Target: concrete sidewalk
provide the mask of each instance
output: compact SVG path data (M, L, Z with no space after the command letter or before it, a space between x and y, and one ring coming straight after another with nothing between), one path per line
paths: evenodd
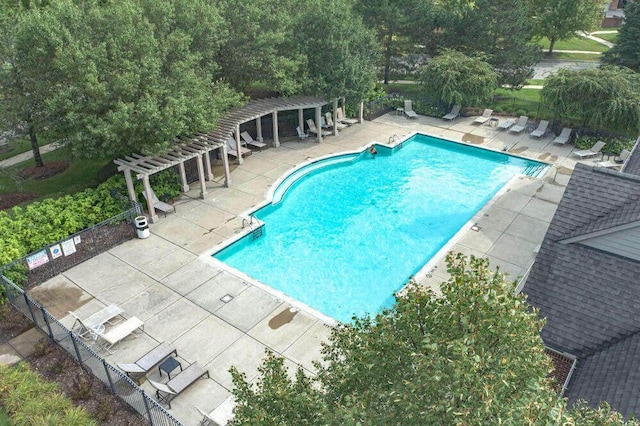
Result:
M12 166L21 163L30 159L34 158L33 151L28 151L17 155L4 160L0 161L0 169ZM40 147L40 155L45 154L59 148L58 143L52 143Z

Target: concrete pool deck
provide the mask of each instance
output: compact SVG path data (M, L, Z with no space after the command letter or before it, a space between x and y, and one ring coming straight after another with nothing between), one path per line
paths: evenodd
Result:
M573 146L553 146L551 134L540 140L529 137L527 133L511 134L486 125L472 125L473 117L456 119L452 122L421 116L411 120L390 113L378 119L345 129L336 137L326 137L320 145L312 141L285 142L278 148L269 148L246 157L244 163L233 170L231 188L225 188L219 173L216 180L207 183L208 194L201 200L196 188L183 195L176 204L176 211L152 225L149 239L129 241L79 265L35 288L29 293L70 327L72 320L66 311L71 309L83 317L110 303L120 304L127 317L136 316L145 322L144 332L140 337L122 342L116 354L101 353L111 362L132 362L161 342L173 342L184 365L197 362L209 370L211 378L200 380L173 400L169 412L186 425L196 425L201 419L195 407L210 413L221 423L230 418L232 381L228 370L233 364L253 381L266 349L283 356L292 373L299 364L310 374L316 370L311 362L320 358L320 344L330 335L330 325L323 317L304 309L291 312L291 303L215 265L203 254L243 228L239 214L264 201L265 193L282 174L308 159L359 148L374 141L385 143L392 137L419 131L498 150L505 148L524 157L546 161L555 165L544 179L516 178L469 223L477 224L476 231L466 227L449 249L488 258L513 280L525 274L533 260L576 162L570 155ZM416 278L420 283L437 288L438 283L446 279L444 260L439 259ZM156 369L147 376L155 381L160 379ZM255 261L277 262L267 255ZM146 381L142 386L153 396L153 389ZM51 298L50 294L63 294L65 298Z

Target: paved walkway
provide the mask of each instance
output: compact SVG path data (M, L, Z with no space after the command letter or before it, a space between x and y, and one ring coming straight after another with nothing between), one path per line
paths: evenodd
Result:
M177 212L151 225L151 236L147 239L129 241L75 267L32 290L30 294L68 325L73 321L65 311L74 309L81 318L111 303L121 305L127 317L136 316L145 322L144 332L140 337L123 342L116 353L106 357L111 362L132 362L161 342L173 342L184 365L197 362L209 370L212 378L200 380L172 401L171 413L186 425L196 425L201 419L194 407L210 412L221 424L230 418L233 402L231 398L232 382L228 370L234 364L254 382L266 349L283 356L291 374L299 364L310 375L316 371L312 361L320 359L321 342L326 341L334 321L212 260L207 254L214 246L242 231L242 214L263 201L266 192L283 174L302 162L325 155L361 148L373 141L386 142L390 137L419 131L494 150L506 149L515 154L549 162L554 166L544 179L516 178L468 223L448 245L415 277L419 282L437 289L445 276L443 256L448 249L490 258L492 264L514 280L524 275L531 264L575 163L570 154L573 146L553 146L551 133L542 139L531 138L527 133L513 134L485 125L472 125L473 117L456 119L452 122L421 116L411 120L395 114L388 114L372 122L356 125L342 131L338 137L326 137L322 144L306 141L283 142L281 147L255 152L232 171L232 187L224 188L222 180L221 165L216 161L214 172L218 179L207 183L208 196L199 200L199 189L190 190L176 204ZM157 370L148 374L151 380L160 380ZM147 382L142 385L151 395L154 391ZM263 262L275 261L265 255Z
M1 161L0 162L0 169L12 166L28 160L34 157L32 150L25 152ZM40 151L41 155L52 151L60 147L55 143L51 143L40 147Z

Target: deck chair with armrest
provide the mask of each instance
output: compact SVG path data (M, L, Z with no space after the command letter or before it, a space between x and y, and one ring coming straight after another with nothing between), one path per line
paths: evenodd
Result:
M306 122L309 129L309 132L317 135L318 134L318 130L313 119L307 119ZM331 134L330 132L324 130L320 130L322 137L327 136Z
M330 128L334 128L334 121L333 121L331 112L326 112L325 115L326 119L326 123L328 124ZM348 125L341 123L336 119L335 126L336 124L337 129L341 130L346 128L349 127Z
M509 129L509 132L513 132L518 133L522 132L526 127L528 121L528 117L526 116L520 116L517 122L514 126Z
M602 149L605 145L605 142L601 141L597 141L591 148L584 150L573 151L572 155L573 154L581 159L588 158L596 155L600 153Z
M476 118L473 122L474 123L483 124L488 121L492 117L493 111L492 109L485 109L482 115Z
M159 200L155 193L154 194L153 188L150 188L153 205L154 208L164 213L165 218L167 214L172 211L176 213L176 208L172 205L165 202ZM143 196L149 205L149 201L147 197L146 191L143 191Z
M252 146L257 148L261 150L263 148L267 146L267 144L266 143L255 140L253 138L247 131L241 133L241 137L244 142L243 144Z
M613 161L609 160L607 161L603 161L596 163L596 166L608 168L621 168L624 164L630 155L629 151L625 149L622 149L619 155L615 157Z
M133 363L128 364L122 363L116 363L116 365L130 377L137 382L149 371L159 364L171 355L177 356L177 350L173 344L162 343L157 346Z
M404 113L407 117L408 118L413 118L417 117L417 113L413 110L412 104L412 100L404 100Z
M106 331L97 331L97 336L101 339L102 348L111 354L116 353L111 349L118 346L120 342L130 336L137 337L141 332L136 334L136 330L144 328L144 323L136 317L132 317Z
M565 128L567 127L563 128L561 132L552 142L552 143L557 144L565 144L569 141L571 136L572 130L571 128Z
M300 127L299 125L298 127L296 127L297 134L300 140L309 138L309 134L308 133L304 133Z
M460 112L461 106L457 104L453 106L451 111L447 114L442 117L442 119L451 121L458 117Z
M238 158L238 151L236 141L233 137L228 137L227 140L227 153L237 158ZM251 154L251 150L247 148L240 146L241 150L241 153L243 157L246 155Z
M187 388L205 375L210 378L209 372L202 367L196 362L194 362L172 379L165 384L149 380L148 381L156 390L156 396L159 402L166 404L170 409L171 407L170 401L176 397Z
M347 118L342 107L340 107L336 109L336 120L341 123L348 125L357 124L359 120L352 118Z
M75 313L70 311L68 312L74 320L72 327L72 329L80 338L88 339L95 334L94 330L107 324L113 325L117 323L116 319L121 320L121 314L125 311L116 304L112 304L84 319L79 318Z
M499 129L507 130L508 129L516 123L516 120L511 118L510 118L500 122L498 126Z
M545 120L541 120L538 126L535 130L530 133L530 136L540 138L544 136L547 130L549 123L549 121Z

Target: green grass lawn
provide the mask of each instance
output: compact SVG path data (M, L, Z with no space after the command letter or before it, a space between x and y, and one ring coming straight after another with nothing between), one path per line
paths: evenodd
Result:
M6 146L12 148L5 152L3 148L0 148L0 161L17 155L31 150L31 144L29 136L18 138L8 142ZM46 136L38 136L38 142L39 146L43 146L51 142L49 140Z
M599 62L600 58L600 55L594 54L569 53L563 53L555 52L550 56L545 53L544 57L545 59L566 60L578 61L593 62Z
M99 182L98 175L100 170L112 160L104 158L102 159L72 159L69 167L63 172L53 177L44 180L22 179L17 176L20 171L35 164L33 158L27 161L5 169L0 169L0 188L2 192L34 192L41 198L48 197L56 197L76 192L86 188L96 186ZM65 149L58 149L42 156L45 163L52 161L60 161L70 159L70 153Z
M528 79L526 83L526 85L540 85L544 86L545 82L545 79Z
M616 43L618 38L618 33L611 33L607 34L594 34L595 37L603 39L613 43Z
M424 92L420 85L416 83L390 83L386 85L379 83L379 87L384 88L388 93L393 92L400 92L407 96L411 96L420 97L424 96Z
M603 52L608 50L608 48L602 44L584 37L574 37L568 40L560 40L555 43L554 50L576 50L580 51ZM542 38L536 42L543 48L547 50L549 49L550 41L546 38Z

